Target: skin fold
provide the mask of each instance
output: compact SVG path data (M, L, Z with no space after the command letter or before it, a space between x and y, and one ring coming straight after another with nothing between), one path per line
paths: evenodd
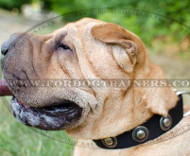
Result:
M70 23L48 35L36 35L26 34L23 38L17 39L15 46L11 48L2 63L4 76L6 80L11 79L25 79L29 80L36 79L40 80L47 79L63 79L72 80L76 79L89 80L99 80L103 81L109 79L126 79L131 80L128 86L124 87L99 87L91 85L84 87L62 87L64 88L50 87L14 88L8 83L9 88L16 98L27 106L38 108L40 107L53 106L53 103L63 99L70 100L76 103L83 110L81 118L76 122L68 124L70 125L64 128L69 136L79 140L79 144L75 147L74 156L86 156L101 155L108 156L145 155L154 155L163 156L168 155L179 156L188 155L189 149L188 144L190 137L189 131L181 135L160 143L149 145L140 145L132 148L119 150L102 150L89 140L116 136L126 131L130 130L143 123L156 114L167 116L169 110L175 106L178 100L176 93L170 86L164 87L134 87L134 80L143 79L152 80L166 79L165 75L160 67L152 63L148 56L146 47L138 36L122 27L113 23L108 23L94 19L89 18L85 18L73 23ZM185 117L172 131L188 123L190 117ZM93 148L79 146L81 142L89 142Z

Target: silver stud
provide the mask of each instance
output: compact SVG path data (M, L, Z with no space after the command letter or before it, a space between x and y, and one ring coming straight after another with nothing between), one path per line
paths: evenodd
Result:
M133 130L132 135L133 140L137 142L141 142L145 141L148 137L149 136L149 132L147 128L143 126L139 126Z
M170 115L166 116L168 117L161 117L160 122L160 126L163 131L166 131L170 129L172 125L172 119Z
M114 137L108 137L110 138L106 138L101 140L104 145L105 146L109 148L113 148L117 146L118 142L117 144L117 139Z
M136 135L137 138L140 139L140 140L145 138L146 136L146 135L145 131L141 130L139 130Z
M171 125L171 121L167 118L163 120L163 123L165 127L169 127Z

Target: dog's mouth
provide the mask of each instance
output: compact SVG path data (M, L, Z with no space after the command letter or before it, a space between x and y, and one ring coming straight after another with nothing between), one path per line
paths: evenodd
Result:
M15 117L17 119L26 125L38 128L45 130L60 130L72 127L74 125L79 121L82 115L82 108L80 107L75 103L69 100L63 100L59 102L52 104L49 105L51 106L41 107L31 107L24 104L14 97L14 96L9 89L5 82L0 82L0 96L11 95L13 96L12 100L11 101L11 111L12 113Z

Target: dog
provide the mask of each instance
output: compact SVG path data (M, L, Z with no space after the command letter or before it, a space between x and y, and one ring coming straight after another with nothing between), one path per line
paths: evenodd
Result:
M136 80L165 80L166 78L164 73L160 67L152 63L148 56L146 48L141 39L135 34L116 24L89 18L84 18L76 22L70 23L48 35L39 35L27 33L17 33L12 35L8 40L4 42L1 49L2 55L2 68L4 77L9 90L13 96L11 108L14 116L26 125L46 130L65 130L69 136L79 140L74 151L74 156L124 156L128 155L147 156L170 156L168 155L179 156L190 155L190 132L186 132L181 135L165 139L166 136L174 134L176 130L187 125L190 120L190 116L182 117L183 113L180 113L181 118L172 126L172 120L174 121L176 116L169 116L170 110L175 109L180 100L174 89L169 85L162 87L149 87L145 86L137 87L134 86ZM96 86L90 83L85 86L79 86L51 87L55 80L85 80L83 81L93 80L104 82L107 80L130 80L128 84L124 87L114 87ZM40 86L28 87L34 83L34 80L42 81L46 80L46 86ZM158 129L159 135L148 141L149 134L154 135ZM160 128L153 130L148 126L162 126ZM119 136L124 134L128 136L125 140ZM26 84L20 84L20 80L27 80ZM121 148L116 148L122 139ZM127 145L129 141L132 145Z

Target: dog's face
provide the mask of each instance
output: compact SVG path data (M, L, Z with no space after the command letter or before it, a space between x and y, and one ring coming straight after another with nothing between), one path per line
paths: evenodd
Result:
M64 27L48 35L44 35L20 34L14 34L9 41L4 42L4 46L10 46L2 61L2 65L3 73L8 85L15 97L12 101L12 111L15 116L24 123L28 125L47 130L57 130L64 129L71 135L77 138L86 138L95 139L115 135L132 128L148 119L154 113L166 115L168 110L175 105L177 99L175 93L168 87L160 89L154 90L157 94L153 97L147 88L132 88L133 81L130 81L129 85L124 88L107 87L89 84L83 87L75 85L72 80L82 80L82 82L96 80L106 81L108 79L126 79L128 80L154 78L165 78L160 68L152 64L148 58L145 47L140 39L134 34L115 24L107 23L93 19L86 18L76 22L68 24ZM25 85L20 86L16 83L20 80L24 80ZM58 87L60 82L66 83L65 87ZM167 93L168 97L161 97Z

